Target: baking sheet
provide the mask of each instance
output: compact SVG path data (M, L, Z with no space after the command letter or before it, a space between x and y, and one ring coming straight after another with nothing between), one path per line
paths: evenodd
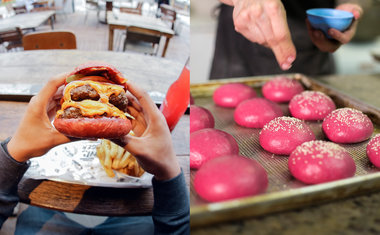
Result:
M24 177L35 179L47 179L55 181L65 182L86 185L103 187L126 188L147 188L152 186L151 181L153 176L146 172L140 177L134 177L115 171L115 177L112 178L107 175L96 155L96 147L101 141L96 141L82 140L57 146L41 157L30 159L31 164Z
M318 185L306 185L293 178L288 169L287 163L288 157L276 155L265 151L259 144L259 133L261 129L250 129L236 125L233 118L234 109L223 108L215 105L212 100L213 91L220 85L231 82L242 82L255 88L261 97L260 87L272 77L258 77L253 79L231 80L223 80L202 84L192 84L191 92L197 105L207 108L212 113L215 119L215 128L223 130L233 135L239 145L241 155L257 160L268 172L269 186L267 192L261 195L245 198L216 203L209 203L203 200L196 194L195 190L191 187L191 225L194 227L223 221L234 220L248 216L262 215L268 213L294 208L358 194L380 189L380 171L371 164L366 156L365 150L368 140L357 144L341 145L348 150L355 161L357 169L355 176L351 178ZM379 126L380 122L380 113L378 109L362 103L346 95L301 75L287 75L299 79L307 89L322 91L331 97L338 107L351 107L361 110L371 118L375 125L374 135L380 132ZM322 121L318 122L305 122L312 128L318 139L326 139L321 129ZM287 104L281 104L282 109L289 115ZM196 171L192 170L191 180L193 180Z

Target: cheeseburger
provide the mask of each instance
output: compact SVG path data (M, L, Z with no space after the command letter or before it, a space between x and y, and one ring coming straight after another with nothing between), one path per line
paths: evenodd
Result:
M80 138L118 138L128 134L131 129L131 121L127 118L131 117L127 112L128 99L126 95L126 80L118 70L112 66L104 63L96 62L91 62L79 66L67 77L63 95L61 102L61 109L57 111L53 124L58 131L68 136Z

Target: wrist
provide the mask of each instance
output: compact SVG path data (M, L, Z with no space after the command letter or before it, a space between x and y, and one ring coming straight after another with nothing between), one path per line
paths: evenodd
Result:
M177 176L181 173L181 170L179 165L177 161L176 160L174 165L173 162L169 167L165 167L164 170L161 171L156 173L155 176L154 176L157 181L164 181L169 180L176 177Z
M7 147L8 152L11 157L18 162L25 162L29 159L25 150L20 147L20 146L14 138L10 138L12 139L8 142Z

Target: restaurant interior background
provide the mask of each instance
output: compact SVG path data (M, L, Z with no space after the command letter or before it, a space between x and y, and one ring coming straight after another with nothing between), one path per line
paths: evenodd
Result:
M33 12L37 2L46 2L49 9L55 10L54 30L67 30L75 33L77 44L77 49L90 51L97 50L107 50L108 46L108 26L105 22L106 0L49 0L45 1L27 0L3 0L0 6L0 18L9 18L16 13L11 7L20 7L25 6L28 13ZM175 35L171 39L165 57L167 59L185 63L190 51L190 41L189 37L190 29L189 5L190 0L173 0L170 4L178 9L174 26ZM157 9L157 1L153 0L146 0L142 1L132 0L117 0L113 1L113 7L112 11L116 15L120 13L120 8L135 9L139 7L138 2L142 3L140 10L140 14L146 18L160 16L160 12ZM122 30L116 30L114 38L115 44L113 50L122 52L125 34ZM141 43L141 45L128 44L126 50L134 52L148 54L156 52ZM38 32L51 31L51 27L46 23L34 29ZM7 43L0 43L0 52L7 52ZM161 41L156 55L161 55L164 45ZM23 47L18 47L8 51L20 51ZM27 30L22 33L27 34L34 30ZM168 27L171 27L170 22L168 22Z
M152 44L138 41L128 43L125 52L123 50L126 34L125 29L115 31L112 51L120 54L120 56L108 53L109 43L109 25L105 20L106 0L49 0L45 1L35 0L1 0L0 5L0 61L7 63L4 58L12 53L16 54L24 51L21 39L26 35L33 33L56 31L72 31L76 38L76 49L73 53L79 53L86 51L82 57L86 58L90 55L99 55L92 60L102 60L100 56L104 54L106 59L120 64L135 73L135 77L146 78L147 82L139 81L139 85L146 84L158 89L155 83L167 83L172 79L177 79L182 68L189 56L190 52L190 0L172 0L166 7L175 11L176 16L173 24L172 18L168 20L164 19L164 15L158 7L157 0L121 0L107 1L113 3L112 15L121 20L121 7L133 12L138 11L137 16L141 22L134 22L138 25L149 28L159 21L157 32L165 34L160 36L158 46L152 47ZM8 22L19 17L28 16L32 22L35 15L34 11L41 12L50 10L55 11L55 19L52 26L47 20L31 29L21 29L22 34L6 38L2 32L10 29ZM72 214L69 217L85 225L97 224L105 220L105 217L83 217ZM0 231L0 235L13 234L17 217L10 217L4 224ZM126 53L136 53L136 60L129 66L116 58L123 58L130 59ZM57 64L56 68L64 67L64 58L56 58L56 62L51 61L51 65ZM142 67L136 68L132 66L137 64L144 65L154 62L154 68L147 69ZM165 46L167 35L171 36L165 56L161 56ZM21 206L17 208L16 215L26 208L26 204L20 204ZM12 81L6 80L6 75L0 83L11 83ZM83 59L78 58L65 67ZM45 68L52 71L52 76L56 73L54 69ZM60 54L70 57L69 52ZM169 75L168 81L161 81ZM22 20L21 24L30 23ZM174 71L171 65L176 65ZM188 147L182 145L188 152ZM22 12L18 12L20 6ZM53 59L53 54L49 54ZM38 65L39 61L34 61ZM163 71L159 75L158 71Z
M380 63L375 60L372 54L380 54L380 29L377 24L380 20L380 2L376 0L365 0L360 2L369 7L359 24L357 33L355 39L350 43L341 47L334 55L336 61L338 74L349 74L376 73L380 73ZM206 1L200 0L191 0L191 56L198 59L192 61L192 68L191 83L204 82L208 80L214 48L215 35L217 23L217 11L215 10L219 3L219 0L210 0Z

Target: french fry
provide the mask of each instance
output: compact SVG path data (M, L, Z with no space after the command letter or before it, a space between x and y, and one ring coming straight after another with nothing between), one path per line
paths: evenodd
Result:
M127 151L123 148L108 140L102 139L100 144L96 147L97 155L101 164L103 167L106 173L110 178L115 176L113 169L125 174L137 177L139 177L145 172L139 165L135 157L133 156Z
M114 160L116 157L118 149L119 146L118 146L110 141L108 140L107 140L109 147L109 153L112 160Z
M134 175L138 176L139 172L139 166L136 161L135 159L134 164Z
M106 173L108 176L113 178L115 175L115 174L112 169L104 167L104 169L106 172Z
M123 155L125 151L125 149L115 144L115 145L117 148L117 153L115 158L112 164L112 168L115 169L119 169L123 167L120 166L120 162Z
M97 155L102 165L104 164L104 150L102 146L102 144L101 144L97 146L96 147Z
M123 156L121 160L120 161L120 168L125 168L128 164L129 161L128 161L131 155L128 151L126 151Z
M112 164L112 160L110 154L110 146L107 141L106 143L105 141L104 147L105 153L105 157L104 164L106 168L111 168Z

